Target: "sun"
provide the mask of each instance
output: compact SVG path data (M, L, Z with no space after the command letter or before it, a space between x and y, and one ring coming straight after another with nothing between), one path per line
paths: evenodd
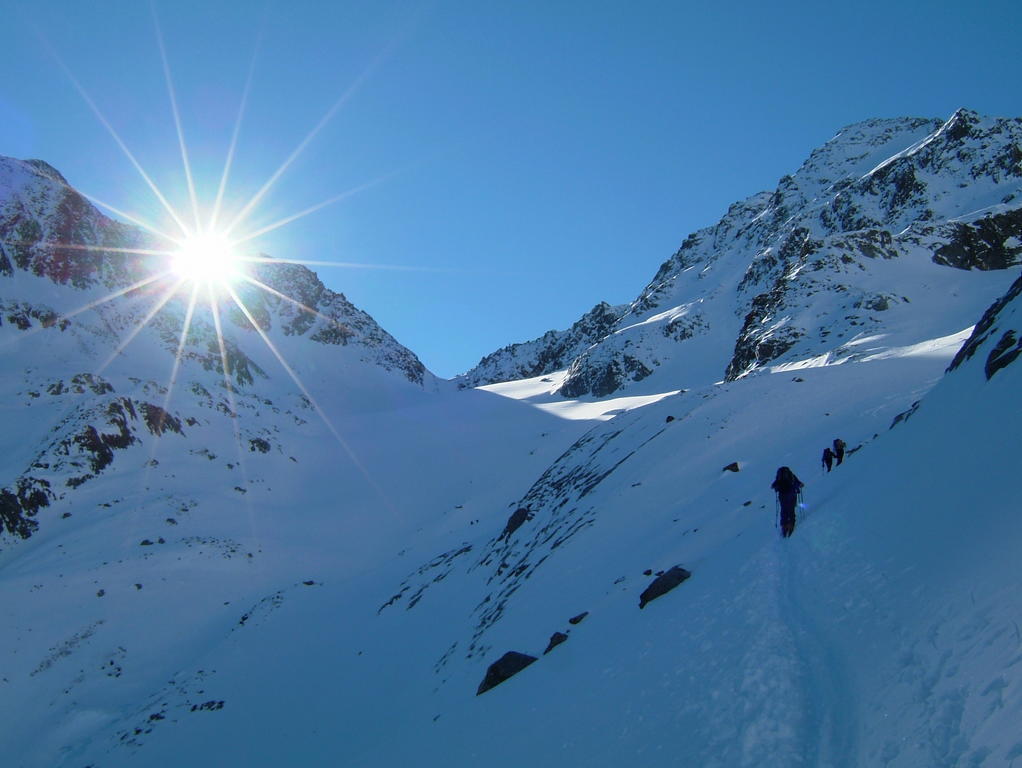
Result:
M196 284L215 285L230 283L240 275L241 260L229 238L220 233L210 232L189 237L180 242L180 246L171 259L171 269L182 279Z

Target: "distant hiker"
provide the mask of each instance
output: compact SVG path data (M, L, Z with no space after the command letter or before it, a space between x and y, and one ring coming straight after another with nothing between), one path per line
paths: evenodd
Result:
M829 446L824 449L822 457L822 463L826 468L827 471L830 472L832 468L833 461L835 457L834 453Z
M776 493L780 512L780 524L782 537L790 537L793 533L796 521L796 506L803 484L788 467L782 466L777 471L775 479L771 486Z
M846 445L844 441L839 438L835 438L833 441L833 450L836 460L837 465L841 464L844 458Z

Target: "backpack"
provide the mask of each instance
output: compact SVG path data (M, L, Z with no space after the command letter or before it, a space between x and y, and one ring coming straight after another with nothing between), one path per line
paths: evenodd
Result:
M780 493L795 491L801 486L800 482L791 470L786 466L778 469L777 475L772 486L774 490Z

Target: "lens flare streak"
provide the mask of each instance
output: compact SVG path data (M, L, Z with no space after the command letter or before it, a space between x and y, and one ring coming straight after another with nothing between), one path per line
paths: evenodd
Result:
M234 290L228 285L227 289L234 301L259 335L268 348L293 381L316 411L330 432L369 484L375 490L389 510L396 515L396 511L383 491L373 479L370 474L318 403L260 326Z
M193 316L198 296L199 286L194 284L192 290L182 327L180 339L175 355L171 373L168 383L167 391L163 407L164 411L168 412L173 391L176 384L178 374Z
M201 223L199 213L199 207L185 140L181 123L180 115L160 24L156 9L155 3L151 0L150 5L158 46L174 121L177 134L188 191L192 206L196 232L201 231Z
M177 283L166 290L164 294L154 305L150 311L142 321L132 332L127 338L122 341L107 359L94 373L98 375L108 367L134 339L149 323L155 316L170 300L185 282L182 278Z
M248 275L241 275L242 279L273 295L278 297L296 306L302 310L319 318L336 327L343 327L342 323L316 310Z

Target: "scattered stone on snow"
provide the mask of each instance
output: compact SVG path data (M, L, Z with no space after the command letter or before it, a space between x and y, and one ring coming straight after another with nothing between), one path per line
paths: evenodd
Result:
M477 691L477 696L502 683L536 661L537 657L513 651L509 651L489 667L486 674Z
M680 566L674 566L653 580L649 586L641 593L639 606L641 610L648 603L672 590L691 576L690 572Z
M556 647L564 642L568 639L568 635L558 631L552 634L547 647L544 651L544 656Z

